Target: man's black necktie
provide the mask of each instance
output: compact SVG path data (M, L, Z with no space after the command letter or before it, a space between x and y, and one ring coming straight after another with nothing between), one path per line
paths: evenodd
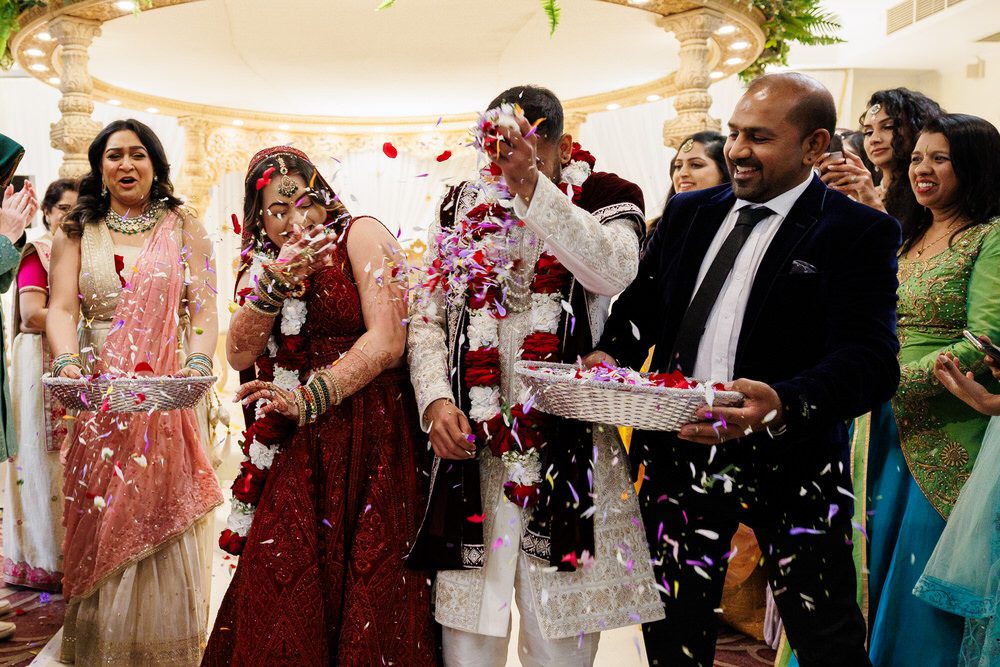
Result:
M708 318L741 250L745 244L755 225L775 212L766 207L754 207L747 205L740 209L734 229L728 235L715 257L685 313L678 332L672 357L671 369L678 368L689 377L693 372L695 363Z

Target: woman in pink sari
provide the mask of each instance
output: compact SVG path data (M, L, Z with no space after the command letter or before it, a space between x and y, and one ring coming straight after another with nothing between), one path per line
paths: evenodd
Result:
M203 448L193 410L140 413L112 413L99 410L79 414L63 452L65 463L64 594L68 601L61 659L81 665L197 665L205 637L210 553L201 538L213 509L223 501L219 486ZM54 358L53 375L74 378L86 373L131 374L152 369L153 376L211 374L211 355L218 337L212 247L201 224L183 209L173 192L163 146L149 128L135 120L113 121L96 137L89 150L90 173L81 180L79 201L54 239L47 333ZM182 313L190 317L193 330L200 333L190 342L191 353L182 366L177 354Z

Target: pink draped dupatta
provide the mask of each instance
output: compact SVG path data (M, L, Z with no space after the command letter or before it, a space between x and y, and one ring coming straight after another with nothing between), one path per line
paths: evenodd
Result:
M108 578L161 549L168 542L182 534L223 501L219 485L200 440L195 415L190 409L147 413L81 412L66 454L64 485L65 498L64 591L65 598L87 597ZM149 363L156 375L174 375L178 370L178 311L186 277L176 227L179 217L170 211L143 247L130 281L121 292L111 330L100 353L104 368L112 375L130 374L140 362Z

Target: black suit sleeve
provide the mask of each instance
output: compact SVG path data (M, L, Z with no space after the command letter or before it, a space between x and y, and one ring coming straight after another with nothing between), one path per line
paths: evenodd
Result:
M881 216L848 246L832 272L826 307L826 323L829 332L825 343L827 350L820 362L797 376L772 385L782 401L784 421L790 428L853 418L867 412L893 396L898 385L900 374L897 355L899 347L896 331L897 252L900 242L900 231L896 221L886 216Z
M675 233L671 228L671 221L681 218L672 212L672 202L668 202L663 215L642 253L636 278L614 303L598 348L615 358L620 366L638 369L646 358L651 347L656 344L661 327L662 309L659 305L658 297L662 292L660 273L663 252L674 240ZM636 339L636 329L640 335Z

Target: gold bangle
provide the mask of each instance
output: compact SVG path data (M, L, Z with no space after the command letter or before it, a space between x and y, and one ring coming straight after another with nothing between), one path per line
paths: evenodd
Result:
M329 376L330 381L334 389L334 393L333 406L337 406L340 405L343 399L343 392L339 382L331 369Z
M269 318L275 318L279 315L279 310L270 310L262 307L253 300L248 300L244 303L244 307L248 308L251 311Z

